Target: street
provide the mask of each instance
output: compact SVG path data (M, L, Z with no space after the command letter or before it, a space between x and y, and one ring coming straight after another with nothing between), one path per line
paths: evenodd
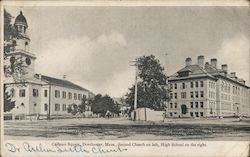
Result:
M147 122L143 121L137 122L122 118L113 118L109 119L97 118L87 118L83 119L65 119L46 121L48 120L38 121L5 121L4 128L4 138L9 140L14 139L33 139L38 140L42 139L75 140L103 140L101 139L110 140L243 140L245 141L250 139L250 125L249 121L244 122L240 122L233 120L169 120L165 122Z

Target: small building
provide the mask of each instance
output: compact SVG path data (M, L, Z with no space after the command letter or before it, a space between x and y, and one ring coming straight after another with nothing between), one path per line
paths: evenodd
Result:
M243 79L237 77L235 72L229 73L227 64L224 64L218 67L216 58L211 59L210 63L208 62L204 63L205 59L204 56L198 56L196 64L192 64L192 60L190 57L186 58L184 67L168 78L169 86L171 91L170 96L171 99L167 105L167 117L219 117L242 116L250 116L249 110L250 106L249 101L249 87L245 83Z

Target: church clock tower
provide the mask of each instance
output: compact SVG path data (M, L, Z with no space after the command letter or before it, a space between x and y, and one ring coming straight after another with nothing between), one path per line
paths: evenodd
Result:
M29 48L30 42L31 41L27 33L28 25L28 24L25 17L22 12L21 10L20 13L16 18L14 22L15 34L13 38L13 41L16 46L15 47L13 52L9 53L10 61L10 62L14 62L21 58L25 67L26 75L25 73L24 78L29 79L33 79L34 77L35 72L34 71L34 64L35 58L36 60L35 54L31 53Z

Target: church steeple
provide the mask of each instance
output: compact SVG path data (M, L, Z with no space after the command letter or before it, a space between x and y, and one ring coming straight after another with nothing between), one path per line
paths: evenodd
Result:
M25 34L26 32L27 27L28 29L28 24L26 19L23 14L21 10L20 13L16 18L14 24L14 26L17 31L17 33Z
M23 61L23 63L28 67L25 69L27 72L28 73L24 76L27 78L33 78L35 72L34 71L35 66L34 62L36 58L34 53L30 52L29 46L30 44L30 39L27 33L28 24L26 19L21 10L19 14L15 19L14 24L15 31L16 31L14 36L13 37L13 41L15 44L15 46L14 51L9 54L10 58L12 58L12 60L16 60L16 59L21 57Z

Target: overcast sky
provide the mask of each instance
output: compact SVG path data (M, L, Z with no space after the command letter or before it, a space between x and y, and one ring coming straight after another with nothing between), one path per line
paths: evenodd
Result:
M217 58L219 68L221 64L228 64L229 72L235 71L238 76L246 80L249 85L249 36L250 32L249 11L249 7L7 7L6 9L14 16L18 15L21 8L28 22L32 53L35 53L37 57L36 64L36 72L51 76L62 78L63 75L67 75L67 79L79 84L84 87L89 89L96 93L108 94L112 96L117 97L124 95L133 84L135 75L134 67L129 66L129 61L138 56L153 54L159 59L165 68L168 75L172 74L183 67L185 58L192 57L193 63L197 63L197 55L204 55L207 62L212 58Z

